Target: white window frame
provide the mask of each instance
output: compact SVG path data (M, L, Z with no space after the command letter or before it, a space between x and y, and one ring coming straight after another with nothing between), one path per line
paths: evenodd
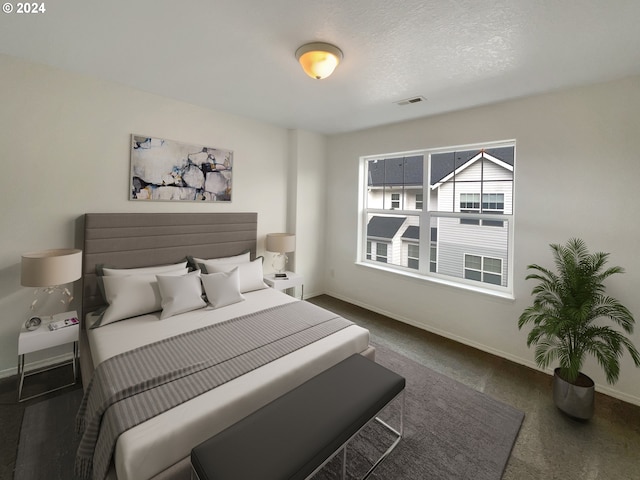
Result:
M483 213L437 212L431 205L430 188L431 168L430 155L455 151L462 151L486 148L513 147L516 153L516 140L506 140L480 144L473 144L364 156L360 158L360 181L358 236L358 242L356 264L397 274L417 280L437 283L509 299L513 299L514 271L514 233L515 205L511 204L511 214L499 213ZM462 218L486 220L493 222L505 222L508 230L506 272L508 282L506 287L493 284L449 276L430 271L432 265L439 265L439 259L432 260L431 251L433 244L430 239L432 218L448 218ZM422 155L426 161L423 171L423 197L426 201L426 207L421 210L383 209L366 208L367 202L367 162L371 160ZM367 226L368 217L374 214L416 216L420 217L420 258L418 270L393 264L377 262L366 258ZM514 162L512 186L515 195L516 175Z

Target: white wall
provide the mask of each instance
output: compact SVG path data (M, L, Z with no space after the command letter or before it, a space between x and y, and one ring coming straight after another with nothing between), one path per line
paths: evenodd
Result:
M357 132L328 137L327 263L327 293L533 367L533 352L526 347L526 331L517 331L517 318L530 302L533 283L524 281L527 265L533 262L553 266L548 243L563 242L574 236L583 238L591 249L611 252L611 265L622 265L628 273L609 279L609 292L629 308L640 323L640 256L640 225L634 204L640 172L638 137L640 130L640 77L544 95ZM496 141L516 138L515 203L515 302L413 279L356 265L356 227L358 220L358 164L360 156ZM640 373L626 353L622 363L620 381L610 388L595 361L589 361L584 370L596 381L598 389L640 405ZM631 338L640 349L640 324Z
M32 290L20 286L20 255L26 251L74 246L74 220L85 212L167 212L258 211L258 252L264 253L264 236L269 232L284 231L287 227L287 192L297 189L287 184L297 179L288 175L289 131L272 125L205 109L110 83L39 65L30 64L7 56L0 56L0 175L2 242L0 252L0 377L15 373L19 327L29 314ZM209 204L168 202L140 203L129 201L129 145L132 132L197 144L234 150L233 200L231 204ZM316 193L307 195L304 208L312 212L324 212L314 181L324 182L323 174L310 183ZM312 268L305 267L305 274L313 278L318 261L316 252L301 250L297 257L301 269L309 256ZM316 236L314 224L299 227L310 228ZM303 181L305 186L310 179L305 175ZM322 288L316 281L315 290Z
M325 180L326 176L326 136L299 130L290 130L290 153L289 176L294 176L295 180L290 181L288 224L289 231L296 234L296 248L292 262L294 270L305 278L304 293L305 298L324 293L323 271L324 267L325 218L326 212L324 207L326 196ZM296 295L300 296L299 290Z

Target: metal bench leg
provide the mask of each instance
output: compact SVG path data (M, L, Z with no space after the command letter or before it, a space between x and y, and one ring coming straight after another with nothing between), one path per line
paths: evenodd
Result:
M375 417L375 420L393 433L398 436L393 443L372 466L367 472L360 480L364 480L368 478L373 472L376 468L395 448L399 443L403 436L404 424L405 391L403 389L400 410L400 426L398 431L392 427L378 417Z

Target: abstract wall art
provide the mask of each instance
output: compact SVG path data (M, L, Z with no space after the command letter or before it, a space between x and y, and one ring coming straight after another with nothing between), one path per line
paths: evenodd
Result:
M131 175L130 200L174 201L230 202L232 193L233 151L217 148L190 145L170 140L138 135L131 135Z

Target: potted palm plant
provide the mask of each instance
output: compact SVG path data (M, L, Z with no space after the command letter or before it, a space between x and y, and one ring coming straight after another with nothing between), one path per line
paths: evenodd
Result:
M636 366L640 367L640 354L628 338L620 330L606 324L611 322L628 334L633 333L634 319L630 311L617 300L605 294L604 280L614 274L623 272L622 267L605 268L609 253L590 253L582 239L570 239L566 245L551 244L557 272L534 264L526 268L536 271L525 278L539 281L532 291L534 302L520 315L518 325L519 329L528 324L534 324L527 338L527 345L536 344L535 361L540 368L547 368L552 362L559 361L559 367L554 370L553 392L555 404L562 411L575 418L587 420L593 415L594 401L594 382L581 371L586 355L593 355L603 369L608 383L613 384L618 380L620 368L619 360L626 349L630 354Z

